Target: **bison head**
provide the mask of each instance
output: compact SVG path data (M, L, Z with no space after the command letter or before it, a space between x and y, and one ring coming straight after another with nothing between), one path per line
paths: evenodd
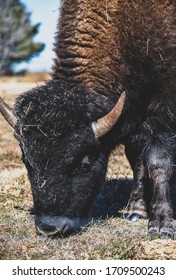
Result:
M48 235L54 235L60 233L67 233L79 229L88 222L87 218L91 203L103 184L106 172L108 155L109 154L108 143L104 144L103 137L113 126L121 114L125 98L124 93L119 99L115 107L106 116L102 117L107 111L105 107L105 102L98 101L91 103L91 93L82 93L83 89L78 87L69 89L67 85L58 81L51 81L42 86L38 87L20 96L16 101L13 111L0 99L0 110L11 126L13 126L15 136L19 141L22 152L23 161L27 169L32 188L35 219L37 230L41 233Z

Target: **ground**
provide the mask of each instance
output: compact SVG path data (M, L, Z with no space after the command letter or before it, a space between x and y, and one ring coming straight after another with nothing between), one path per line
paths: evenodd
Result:
M30 260L41 259L62 259L66 260L85 259L91 260L96 259L176 259L176 240L161 240L163 239L149 240L147 233L147 220L143 220L136 222L130 222L119 217L111 218L101 221L97 221L88 228L76 235L65 238L51 239L39 236L37 236L34 225L34 221L28 210L32 205L32 200L29 182L27 176L27 172L20 159L21 155L17 142L14 138L12 129L6 123L0 115L0 259L26 259ZM115 207L116 203L115 199L119 200L118 195L119 187L124 194L128 193L128 189L131 185L132 172L124 155L124 151L123 147L119 147L110 157L107 175L107 179L120 179L120 181L110 181L110 190L108 183L103 194L99 198L94 206L94 211L98 204L99 210L107 211L106 206L110 208L111 212L118 211ZM22 78L17 77L9 79L6 78L0 79L0 95L11 105L13 105L15 98L21 93L35 86L37 81L43 79L43 75ZM124 183L124 191L122 189Z

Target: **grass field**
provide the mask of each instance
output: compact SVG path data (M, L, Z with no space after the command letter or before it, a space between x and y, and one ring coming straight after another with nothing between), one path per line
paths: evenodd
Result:
M32 205L32 198L26 170L21 161L21 153L16 140L14 139L12 130L0 115L0 259L27 259L31 260L40 259L101 259L176 259L176 241L156 239L150 242L147 233L147 220L135 222L129 222L120 218L110 218L103 221L96 222L88 228L76 235L65 238L51 239L39 236L36 233L33 218L29 213L29 209ZM4 78L0 80L0 95L12 106L15 99L19 94L37 85L36 82L40 83L44 76L38 77L33 75L33 77L17 78L8 79ZM123 152L123 146L112 153L109 163L107 179L132 178L132 173Z

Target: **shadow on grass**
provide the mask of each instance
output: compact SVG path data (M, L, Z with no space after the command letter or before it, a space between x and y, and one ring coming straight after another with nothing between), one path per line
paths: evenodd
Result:
M93 203L92 207L88 216L98 219L98 218L105 219L109 217L120 217L121 215L120 211L125 208L128 202L132 188L133 180L127 179L115 179L111 180L107 180L105 184L102 191L101 192L96 198Z
M96 198L93 204L89 215L94 218L97 219L102 218L100 219L105 219L109 217L121 217L122 215L120 211L126 207L129 199L132 188L133 182L133 180L127 179L112 179L114 180L110 180L106 181L102 191L101 192ZM176 219L176 175L171 183L170 194L170 195L172 207L174 214L174 219Z

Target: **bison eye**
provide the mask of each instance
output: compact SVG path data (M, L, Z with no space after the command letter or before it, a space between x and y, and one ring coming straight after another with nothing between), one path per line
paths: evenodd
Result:
M90 168L90 162L88 156L85 156L82 161L80 165L80 169L85 172L89 172Z
M90 157L86 156L85 157L79 156L79 158L76 158L69 166L68 164L67 171L68 175L74 175L78 174L87 173L90 171L91 165L90 160L89 162L89 158Z

